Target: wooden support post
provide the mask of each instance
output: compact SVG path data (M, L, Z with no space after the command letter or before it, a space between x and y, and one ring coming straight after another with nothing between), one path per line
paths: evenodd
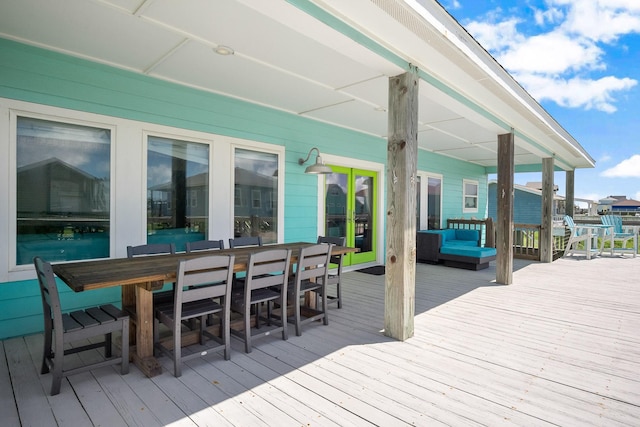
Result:
M575 199L575 195L574 191L575 187L574 178L575 170L566 171L566 181L565 186L566 186L565 209L565 214L573 217L574 215Z
M549 263L553 261L553 212L554 190L554 158L543 158L542 169L543 174L542 181L542 192L541 227L539 239L540 261L545 263Z
M389 83L387 182L386 256L385 297L385 335L403 341L413 336L414 330L416 241L416 182L417 160L418 98L418 87L417 68L413 68L402 75L390 78Z
M498 136L498 162L497 185L497 210L496 235L496 282L500 284L508 285L513 282L513 224L514 174L514 132Z

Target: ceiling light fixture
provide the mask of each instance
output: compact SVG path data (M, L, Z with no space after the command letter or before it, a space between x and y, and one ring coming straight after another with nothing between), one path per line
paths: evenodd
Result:
M305 169L305 173L316 174L328 174L333 173L331 167L325 165L320 155L319 148L313 147L309 152L305 159L300 158L297 162L301 165L308 161L311 156L311 154L314 150L318 153L317 155L315 164L309 166Z
M235 54L234 53L234 50L228 46L220 45L215 48L214 47L214 52L220 55L226 56Z

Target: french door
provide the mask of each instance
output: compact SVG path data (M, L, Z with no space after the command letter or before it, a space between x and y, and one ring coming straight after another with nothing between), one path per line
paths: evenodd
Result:
M333 173L325 175L325 227L324 234L328 236L345 237L347 246L358 248L360 252L347 254L343 261L344 266L376 261L377 237L376 233L377 227L376 197L377 193L377 172L337 166L332 166Z

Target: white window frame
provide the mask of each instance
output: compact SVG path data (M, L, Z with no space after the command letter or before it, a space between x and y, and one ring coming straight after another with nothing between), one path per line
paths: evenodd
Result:
M148 218L146 206L147 202L147 183L148 161L148 143L149 137L154 137L191 143L203 144L208 145L209 149L209 174L208 172L209 201L207 233L211 234L213 225L212 216L212 191L214 184L212 171L215 170L212 163L214 158L213 156L214 144L213 135L205 134L199 132L173 128L158 125L154 126L144 122L134 122L140 124L142 135L142 162L141 166L142 174L142 191L141 195L145 208L141 220L143 225L142 228L145 231L145 235L140 237L140 242L134 244L145 244L147 241L146 235ZM172 201L170 197L167 200L167 209L172 210Z
M0 269L0 281L26 280L34 269L32 264L17 265L17 255L16 251L17 237L17 164L16 160L17 152L17 117L31 118L66 124L77 125L110 130L110 200L109 215L110 245L109 256L113 257L114 239L113 233L115 222L115 210L116 202L113 182L115 174L115 149L116 127L112 122L104 121L98 116L69 110L63 110L66 114L58 114L60 109L34 104L19 102L15 102L16 106L8 105L8 133L9 141L7 145L9 149L8 158L9 162L8 169L9 175L8 179L9 185L9 199L7 217L9 221L6 228L7 232L6 246L4 250L7 255L8 263L7 270ZM0 111L4 106L0 102ZM30 274L25 277L25 272Z
M463 179L462 198L462 205L463 213L477 213L479 204L479 181L475 180ZM465 202L468 197L474 197L476 201L474 208L467 208ZM475 185L476 189L476 195L468 195L466 192L467 185Z
M226 138L231 141L230 148L230 160L229 167L230 191L235 188L235 150L239 149L255 151L277 155L278 161L277 204L277 221L278 225L277 232L277 242L280 243L284 241L284 229L285 185L285 147L271 144L254 141L242 140L235 138ZM235 208L234 203L230 203L229 220L228 224L230 237L233 237L234 229Z

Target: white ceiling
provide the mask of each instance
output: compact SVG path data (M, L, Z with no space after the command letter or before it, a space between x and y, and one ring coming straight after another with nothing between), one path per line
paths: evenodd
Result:
M419 148L490 167L497 164L497 135L508 132L511 126L516 130L516 165L539 165L541 157L555 156L560 168L593 167L593 161L583 149L549 116L433 1L427 11L410 0L290 0L91 0L2 0L0 7L0 37L16 40L200 89L225 95L381 137L386 137L388 78L406 71L402 63L415 65L428 77L420 82ZM232 48L234 55L223 56L213 52L220 45ZM353 41L354 35L365 42ZM310 9L304 11L293 4Z

